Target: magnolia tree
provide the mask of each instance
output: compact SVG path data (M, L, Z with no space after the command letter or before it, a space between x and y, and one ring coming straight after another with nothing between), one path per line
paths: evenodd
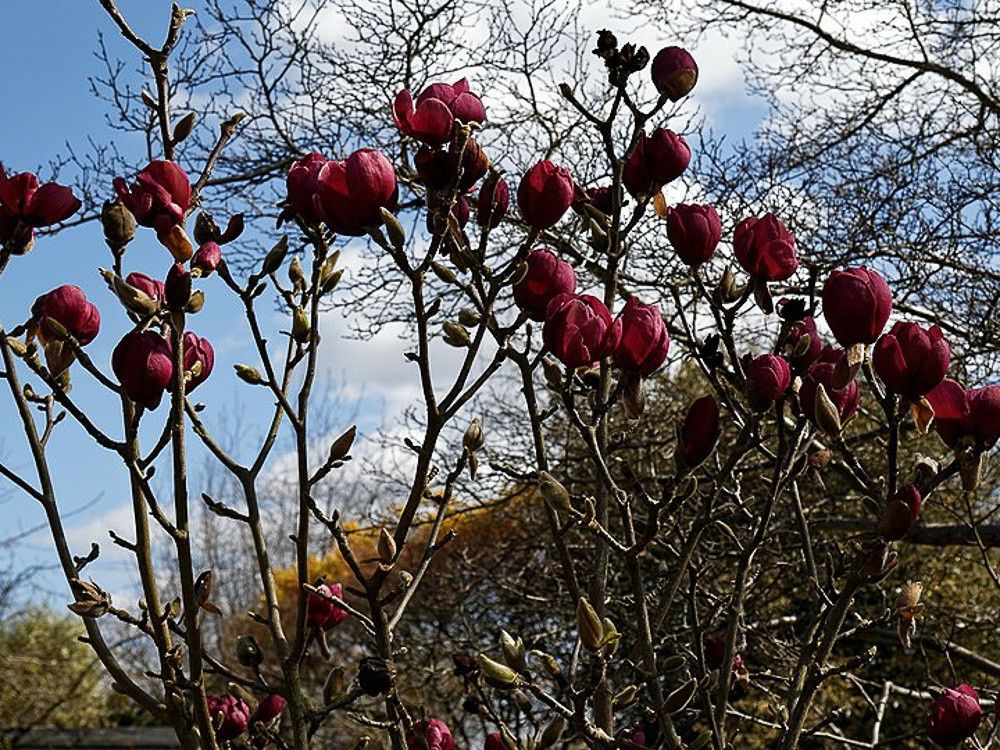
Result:
M875 267L852 266L830 273L819 296L772 299L800 266L795 239L776 214L742 218L731 235L732 265L718 264L724 225L712 205L667 205L661 189L684 174L692 155L685 138L664 126L668 107L694 90L699 68L689 52L669 45L654 55L601 31L594 52L604 66L610 97L594 108L567 83L559 91L603 143L605 183L579 185L568 167L542 159L508 183L475 138L489 116L489 92L463 80L399 92L390 107L403 146L401 164L368 147L339 158L307 153L289 167L279 223L288 232L245 277L225 261L244 231L242 214L219 221L198 208L218 157L239 131L239 115L221 123L218 141L195 170L174 160L194 117L172 118L169 63L187 15L175 5L165 42L156 47L135 34L112 0L101 0L111 19L151 66L162 157L110 185L101 218L110 255L104 306L119 304L128 316L108 369L88 356L87 347L101 332L101 311L72 283L46 291L0 339L4 378L33 461L28 475L1 464L2 476L41 505L86 638L118 691L173 728L184 748L333 746L323 727L343 715L365 731L364 743L410 750L455 749L453 730L414 692L407 642L398 636L453 534L445 531L459 483L474 484L490 437L470 408L491 382L508 375L521 385L508 429L530 436L529 471L509 480L532 490L545 520L538 532L557 561L561 590L547 601L557 635L529 650L511 620L494 647L474 658L456 655L454 668L483 731L465 734L489 749L736 747L761 731L785 749L826 741L857 747L878 747L888 697L876 707L869 738L843 737L816 698L831 683L863 674L875 653L837 654L838 645L867 627L895 623L900 648L910 649L923 608L921 582L894 580L898 548L920 530L922 505L954 484L970 508L978 504L984 458L1000 437L1000 385L972 389L948 377L950 346L937 327L892 318L893 290ZM371 553L356 549L341 511L321 508L315 489L349 460L355 427L317 452L310 420L321 350L320 311L337 303L338 257L332 243L343 237L363 238L389 257L408 299L412 347L405 355L423 394L421 434L406 441L414 457L405 495ZM140 606L124 608L84 571L99 553L70 549L46 447L64 417L76 421L96 444L118 458L131 493L134 536L113 539L132 556L141 584ZM231 652L207 649L203 620L219 613L190 518L198 493L188 469L189 442L198 440L238 486L243 500L230 506L202 495L212 514L246 529L252 542L258 602ZM734 704L757 679L744 656L746 608L787 513L801 543L788 555L816 602L805 611L791 598L776 603L800 626L796 657L759 674L765 700L748 707ZM682 407L668 473L643 472L621 457L622 430L638 430L650 409L646 388L668 361L672 342L698 370L703 395ZM29 263L37 232L71 218L81 207L69 188L0 170L0 264ZM262 475L283 430L293 437L297 509L293 527L279 530L294 546L294 601L280 598L260 502ZM214 435L192 393L209 378L230 377L268 409L268 428L251 461L240 462ZM799 486L831 463L840 467L864 510L835 565L820 559ZM240 306L258 360L216 373L212 344L192 330L207 296L202 281L215 274ZM659 223L664 248L689 268L690 284L662 290L673 298L670 316L629 292L627 269L634 231ZM980 694L959 676L928 701L925 736L943 747L987 737ZM111 430L73 398L70 379L91 378L121 413L121 426ZM131 628L148 643L148 663L133 671L104 636L109 619ZM690 563L721 536L736 564L709 587ZM547 422L564 420L583 452L573 464L554 460ZM355 625L357 664L332 667L329 634ZM342 580L313 579L310 561L332 544L350 573ZM164 247L161 265L137 269L129 243L147 232ZM904 442L936 430L940 456L904 464ZM889 583L900 591L894 603L863 617L858 598ZM669 576L649 583L649 566L666 548L676 560ZM443 379L435 338L458 350L457 363ZM172 542L169 577L153 548L154 531ZM763 355L749 351L750 334L763 324L771 332ZM268 331L260 305L277 304L287 323ZM169 476L166 494L150 481L157 465ZM420 223L407 234L401 217L417 213Z

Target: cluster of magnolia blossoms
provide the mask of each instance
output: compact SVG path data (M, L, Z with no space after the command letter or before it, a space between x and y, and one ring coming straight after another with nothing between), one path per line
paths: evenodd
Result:
M209 714L212 718L217 740L224 742L232 741L249 732L252 736L272 725L285 709L287 703L283 697L277 694L269 694L252 709L240 696L230 694L208 695L206 699Z
M174 381L174 343L167 330L170 314L199 311L205 295L193 289L193 279L211 275L222 262L220 245L237 238L242 230L242 220L232 221L223 233L208 222L200 222L195 234L202 242L197 252L184 251L184 218L191 201L191 185L187 174L174 162L154 161L141 171L130 188L122 179L114 180L118 201L106 203L102 216L107 242L118 257L134 236L136 224L152 227L177 260L161 282L137 271L122 278L109 270L103 274L137 326L125 334L114 348L111 364L123 394L142 408L155 409ZM26 343L40 343L50 375L65 382L78 351L96 339L101 327L101 313L77 286L62 285L36 298L26 329ZM38 227L68 218L81 205L67 188L50 183L39 186L36 176L25 173L9 179L0 171L0 193L3 197L3 212L15 215L23 226ZM192 391L208 378L214 367L215 355L211 343L190 330L181 335L183 351L182 365L186 391Z

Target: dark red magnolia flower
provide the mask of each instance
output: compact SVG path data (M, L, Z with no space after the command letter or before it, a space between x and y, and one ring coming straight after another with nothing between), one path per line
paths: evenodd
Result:
M324 156L316 152L312 152L294 163L289 169L286 178L287 202L302 221L308 224L315 224L322 220L318 203L318 181L319 173L328 161Z
M979 451L990 449L1000 438L1000 386L990 386L977 389L966 389L954 380L946 379L925 396L934 411L934 426L942 440L953 449L968 441Z
M592 365L615 351L620 341L622 329L621 321L614 320L604 303L594 296L567 293L554 298L549 304L543 329L543 339L547 348L564 364L572 368Z
M35 173L25 172L8 176L2 164L0 164L0 244L16 255L31 250L35 229L53 225L65 220L80 209L81 203L73 194L71 189L53 182L41 184ZM17 247L9 247L16 242Z
M798 261L795 240L793 235L774 214L768 213L759 218L751 217L740 222L735 229L733 243L735 254L739 263L752 277L766 281L783 281L793 275L798 266Z
M398 188L393 164L377 150L366 148L354 152L343 162L329 161L323 165L317 176L319 212L328 226L339 234L354 236L364 235L368 228L378 226L383 222L381 208L395 210L398 197Z
M549 303L559 295L576 292L576 274L571 264L558 258L552 250L545 248L540 248L531 252L526 258L527 270L523 278L513 285L513 294L516 304L528 313L532 320L544 321Z
M480 188L476 204L476 218L478 226L494 228L499 225L507 213L509 206L509 189L505 180L495 174L487 178Z
M208 378L214 368L214 349L208 340L200 337L192 331L185 331L183 339L183 355L184 373L187 379L185 389L189 393Z
M694 267L708 261L712 256L721 238L722 232L720 219L714 207L706 205L680 204L671 209L667 217L667 235L671 245L685 264Z
M202 245L194 254L191 261L192 275L203 277L208 277L217 269L221 262L222 258L220 246L216 242L210 241Z
M679 432L679 449L676 455L681 466L688 470L696 468L708 458L714 449L720 434L720 414L718 402L713 395L707 395L695 400L689 408Z
M812 316L808 316L790 326L785 337L785 345L787 352L787 359L797 374L804 374L819 359L823 349L823 343L818 332L815 320ZM809 337L808 344L801 344L802 348L800 352L800 343L805 336Z
M528 225L540 231L550 228L560 220L574 200L574 183L569 171L548 161L543 161L536 164L525 173L518 187L517 198L521 216Z
M112 357L112 368L128 398L147 409L155 409L160 403L164 390L169 387L173 371L171 349L166 340L156 332L133 330L124 336L114 349Z
M287 704L286 700L281 696L277 694L270 694L260 702L252 716L251 723L259 722L263 724L269 724L275 720L284 710Z
M621 325L621 339L614 353L614 362L622 370L648 376L659 368L665 362L669 349L670 339L659 308L655 305L645 305L635 297L630 297L618 319Z
M427 720L421 720L413 723L409 729L406 736L407 750L455 750L455 743L449 728L443 721L433 717Z
M936 744L943 747L955 746L974 735L982 719L982 712L977 691L970 685L963 683L954 688L945 688L930 704L926 725L928 738Z
M169 270L164 285L164 296L168 309L181 312L190 300L192 288L192 279L190 273L184 264L176 263Z
M925 329L915 322L898 322L875 344L872 357L874 369L890 391L903 395L915 401L928 393L944 380L950 361L950 348L940 329L936 326Z
M138 289L154 299L161 302L165 300L165 283L138 272L134 272L127 275L125 279L127 284Z
M668 129L658 128L649 135L641 134L633 150L626 159L622 179L624 187L633 195L638 197L650 195L680 176L686 169L690 161L691 151L683 137Z
M320 593L310 592L307 601L307 625L326 631L335 627L348 618L348 612L327 597L333 597L339 599L343 599L343 586L339 583L323 584L316 587Z
M836 339L841 345L847 347L857 344L873 344L882 332L892 310L892 295L888 285L879 274L865 267L859 267L832 272L824 285L822 299L824 316Z
M770 354L764 354L750 361L746 367L746 391L749 403L754 410L763 412L767 409L786 393L791 383L792 375L789 363L782 357Z
M453 84L436 83L429 86L420 94L414 104L410 91L405 89L397 94L393 106L393 112L396 125L404 134L430 145L440 145L450 141L455 120L465 123L483 123L486 118L485 109L480 99L469 91L469 82L464 78Z
M187 174L179 165L171 161L154 160L138 173L133 184L130 188L124 178L114 178L114 188L119 199L133 214L140 225L155 229L159 240L174 252L173 239L176 229L182 226L186 212L190 205L192 194L192 188ZM177 259L186 261L190 254L190 248L187 257Z
M639 747L645 748L649 748L654 746L657 740L658 734L658 726L656 722L644 718L636 725L626 731L626 735L631 742Z
M222 741L232 740L246 732L250 719L250 709L242 699L230 694L223 695L210 695L206 696L209 713L216 728L216 738Z
M499 732L494 732L487 735L484 747L484 750L508 750Z
M37 327L37 334L43 343L61 338L51 329L48 320L50 319L61 325L77 342L80 346L85 346L95 339L100 329L100 313L97 307L88 301L80 288L73 285L63 285L37 298L32 307L32 321Z
M828 347L817 362L807 372L803 378L799 393L799 401L804 417L815 422L817 388L821 383L837 410L842 423L857 411L860 398L860 391L857 381L853 380L841 389L833 389L832 383L837 361L844 355L844 351L833 349Z
M896 541L903 538L917 519L922 502L922 497L917 485L910 484L902 487L888 499L878 526L879 533L888 541Z
M678 101L690 92L694 87L698 78L698 67L692 55L685 49L675 46L668 46L660 50L653 59L651 67L651 77L654 84L660 94L665 95L672 101Z
M414 165L423 184L430 190L444 190L450 188L455 181L459 166L457 155L450 150L422 146L414 156ZM474 140L470 138L461 154L461 174L457 183L458 191L465 192L472 188L487 172L490 166L489 158Z

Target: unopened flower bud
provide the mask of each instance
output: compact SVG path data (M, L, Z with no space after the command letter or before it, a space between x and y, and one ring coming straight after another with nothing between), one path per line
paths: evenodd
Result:
M184 310L190 299L192 290L192 280L189 271L181 264L177 263L170 267L165 283L165 299L169 310L180 311Z
M483 447L484 441L484 434L478 417L472 420L463 437L463 445L471 454Z
M495 687L503 689L508 689L517 686L523 682L522 678L513 670L507 666L493 660L481 653L478 658L480 669L486 681Z
M294 340L301 344L307 343L310 339L311 327L309 319L305 311L301 307L296 306L293 312L293 317L291 335Z
M450 321L445 321L442 325L444 333L444 341L453 347L460 348L468 347L471 342L471 337L469 331L463 326L457 323Z
M302 291L306 286L306 276L301 261L296 254L289 265L288 274L289 279L292 284L295 291Z
M549 473L546 471L540 471L538 475L538 485L544 501L554 509L572 513L574 510L570 500L570 495L565 486Z
M380 528L377 544L377 551L379 560L385 564L390 564L395 559L397 551L397 546L394 538L384 527Z
M133 239L136 231L136 221L134 216L120 200L104 202L101 214L101 220L106 242L113 253L120 254Z
M249 365L239 363L234 365L234 369L238 377L246 383L254 385L262 384L264 381L259 371L255 368Z
M515 638L506 631L502 629L500 637L500 643L507 665L519 673L525 673L527 670L524 641L520 638Z
M210 241L201 245L192 258L191 262L192 274L201 277L208 277L216 270L222 261L221 248L216 242Z
M581 643L590 651L595 652L601 648L604 635L604 627L601 620L596 611L586 598L581 597L578 602L576 614L577 620L577 629Z

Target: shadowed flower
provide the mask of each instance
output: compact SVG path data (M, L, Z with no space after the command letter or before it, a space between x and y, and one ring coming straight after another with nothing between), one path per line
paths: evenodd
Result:
M518 206L522 217L527 224L535 230L542 231L555 225L564 215L574 200L574 183L569 171L548 161L543 161L536 164L527 171L520 182L517 193Z
M735 229L733 243L734 251L738 261L745 271L753 277L766 281L779 281L786 280L794 274L798 266L797 252L794 236L773 213L768 213L759 218L751 217L740 222Z
M573 293L576 287L576 276L572 265L556 256L552 249L540 248L531 252L526 258L527 272L513 287L513 294L516 304L534 320L539 321L545 320L548 304L555 298L562 294Z
M614 352L620 342L622 327L620 321L613 320L606 306L598 298L588 295L562 294L551 301L547 309L543 332L543 340L550 351L564 364L572 368L591 365Z
M822 299L824 316L836 339L842 346L847 347L857 344L873 344L882 332L892 310L892 295L888 285L879 274L865 267L859 267L831 273L824 285Z
M950 348L940 329L936 326L925 329L915 322L896 322L890 331L880 338L873 349L872 360L874 369L891 392L903 395L914 401L927 394L944 380L950 361Z
M125 335L115 347L112 357L112 367L121 384L123 391L131 400L148 409L155 409L160 403L164 390L169 387L173 371L171 351L169 345L161 335L153 331L145 331L133 330Z
M627 302L618 319L621 326L621 339L614 353L614 362L621 370L647 376L656 371L665 362L669 349L670 339L659 308L655 305L645 305L633 296Z

